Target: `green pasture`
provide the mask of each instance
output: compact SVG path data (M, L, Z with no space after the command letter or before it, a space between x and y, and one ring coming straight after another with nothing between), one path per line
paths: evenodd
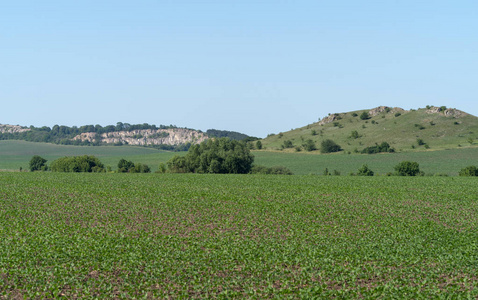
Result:
M151 167L153 171L156 170L160 162L165 162L178 153L157 150L152 148L133 146L80 146L60 145L45 143L39 143L11 140L4 140L0 142L0 170L19 170L19 168L28 169L30 159L34 155L39 155L48 160L47 164L56 159L65 156L88 155L93 155L97 157L103 162L105 166L110 166L115 170L119 160L122 158L145 164Z
M0 175L0 298L11 299L95 298L102 299L192 299L235 299L239 298L260 299L453 299L478 297L478 203L476 195L476 178L450 177L356 177L165 174L98 174L32 173L5 172Z

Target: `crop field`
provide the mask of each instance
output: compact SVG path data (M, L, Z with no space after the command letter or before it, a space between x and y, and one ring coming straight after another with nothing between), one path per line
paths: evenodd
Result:
M440 174L445 174L451 176L457 176L461 169L471 165L478 165L478 148L474 147L468 148L430 151L391 153L371 154L348 154L342 153L320 155L322 154L303 153L256 151L253 152L257 164L268 166L280 165L289 168L295 175L308 175L313 174L322 175L326 167L330 171L335 170L339 171L342 175L347 175L351 172L356 173L363 164L367 164L377 175L384 175L390 172L394 172L394 166L400 162L406 160L418 162L422 171L429 175Z
M474 298L478 297L478 202L475 178L449 177L386 177L211 175L177 174L105 174L17 173L0 173L0 299L21 298L173 298L250 298L254 299L283 298Z
M300 153L281 151L252 151L255 158L255 164L264 165L269 167L276 166L284 166L290 169L295 175L306 175L315 174L322 175L326 167L330 171L337 170L343 175L347 175L351 172L355 172L365 163L379 176L394 171L394 166L404 160L418 161L421 170L430 175L440 173L456 177L461 169L471 165L478 165L478 147L464 147L459 149L378 154L371 155L363 154L344 154L343 152L334 154ZM39 155L48 160L48 164L59 157L79 155L95 155L107 166L111 166L114 171L117 167L118 161L122 158L138 163L147 164L153 172L157 170L159 163L165 163L175 155L185 155L187 152L169 152L156 150L151 148L128 146L117 147L113 146L70 146L20 141L0 141L0 170L18 170L21 166L24 170L28 169L29 161L33 155Z
M39 155L48 160L47 164L56 159L64 156L87 155L93 155L99 158L103 162L105 166L110 166L115 170L118 163L121 158L148 165L155 172L160 162L165 162L178 153L156 150L157 149L135 146L83 146L61 145L11 140L0 141L0 170L18 170L21 166L24 170L28 169L29 162L33 155Z

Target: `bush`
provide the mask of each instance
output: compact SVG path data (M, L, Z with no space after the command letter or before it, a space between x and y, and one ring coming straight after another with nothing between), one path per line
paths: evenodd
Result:
M459 172L459 176L478 176L478 168L475 166L469 166L465 168L464 168Z
M328 153L337 152L342 150L340 146L333 141L329 139L325 139L327 140L322 141L321 146L321 153Z
M368 167L365 163L361 168L358 169L358 171L357 175L360 176L374 176L374 172L370 169Z
M394 153L395 151L395 149L391 147L390 146L387 142L383 142L379 145L377 144L374 146L367 147L362 150L361 153L366 154L373 154L385 152Z
M358 131L355 130L351 132L350 138L356 139L361 137L358 132Z
M317 150L317 148L315 144L315 142L310 139L308 139L308 141L307 139L303 145L302 145L305 150L308 151L312 151Z
M106 172L104 166L99 159L94 156L84 155L82 156L77 156L63 157L56 160L51 163L51 170L54 172Z
M360 118L362 120L366 120L370 118L369 113L365 111L361 113Z
M288 168L281 166L266 167L264 166L258 165L254 165L251 169L250 173L253 174L264 174L271 175L269 174L276 175L293 175L293 173Z
M256 143L256 148L257 150L261 150L262 148L262 142L258 140Z
M394 167L395 171L398 176L415 176L420 175L419 164L416 162L406 161L402 161Z
M37 155L34 155L31 159L29 163L30 172L31 171L44 171L48 170L48 168L46 164L47 160Z
M285 148L293 148L293 142L290 140L285 140L283 143L282 147Z
M394 116L397 117L401 116L401 113L400 112L396 112Z

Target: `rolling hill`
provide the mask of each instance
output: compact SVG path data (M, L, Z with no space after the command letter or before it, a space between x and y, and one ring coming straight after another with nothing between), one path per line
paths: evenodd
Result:
M304 151L303 145L310 139L318 148L323 140L330 139L339 144L344 151L354 153L360 152L367 147L386 142L398 152L406 152L410 151L451 149L463 147L473 147L478 145L478 118L474 116L459 110L432 106L415 110L405 110L401 108L381 106L373 109L331 114L315 123L286 132L270 135L262 141L263 149L270 150L280 150L289 152Z

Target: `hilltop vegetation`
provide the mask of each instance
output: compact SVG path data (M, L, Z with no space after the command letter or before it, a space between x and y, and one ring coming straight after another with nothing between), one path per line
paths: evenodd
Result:
M431 150L446 149L470 146L476 146L478 138L478 118L461 111L444 107L429 106L420 109L407 111L400 108L394 108L383 106L370 110L363 110L344 113L331 114L317 122L291 131L270 135L262 141L262 149L273 150L281 150L291 152L315 150L320 148L321 142L328 139L333 141L337 144L347 153L353 153L400 152L431 149ZM385 146L384 142L388 144L383 151L379 148Z

